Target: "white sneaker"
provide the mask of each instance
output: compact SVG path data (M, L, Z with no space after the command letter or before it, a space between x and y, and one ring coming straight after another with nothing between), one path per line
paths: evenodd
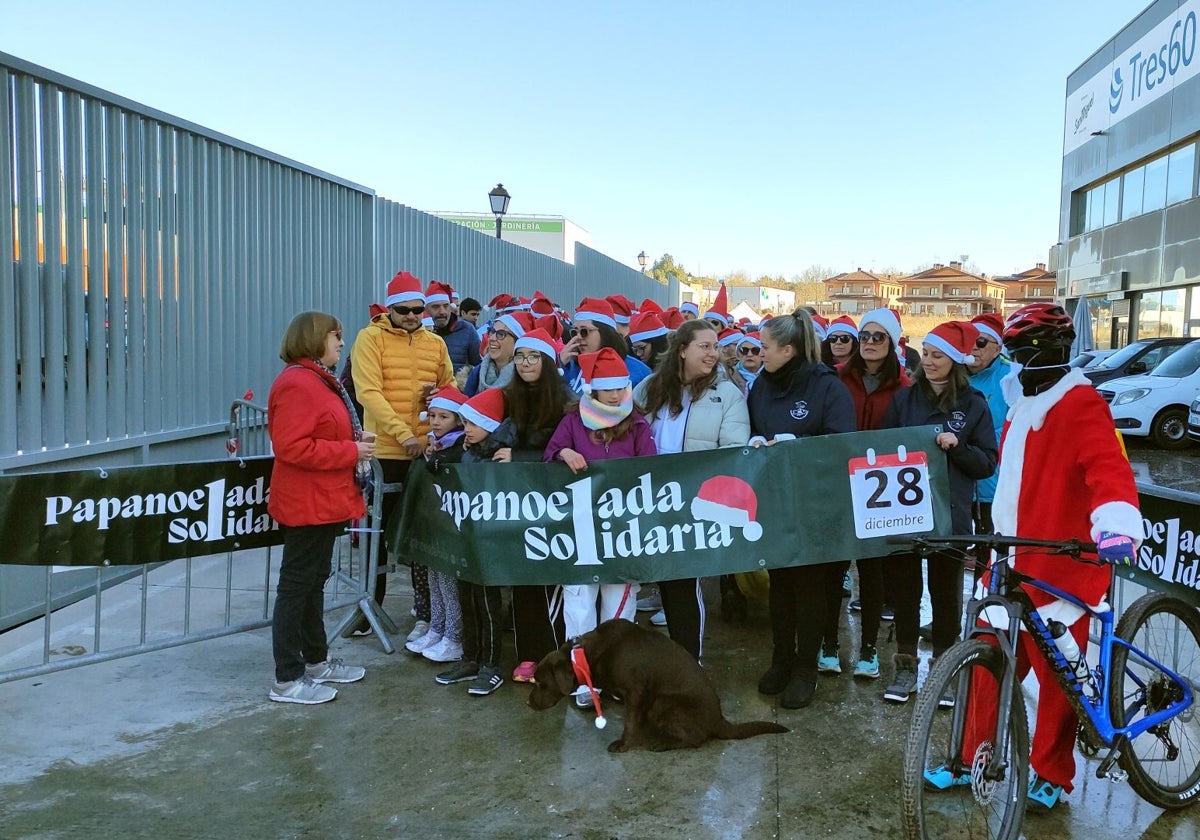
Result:
M427 649L436 645L442 641L443 636L435 631L431 630L422 636L406 643L405 648L410 652L416 654L421 654Z
M317 683L307 674L296 680L289 682L275 682L268 695L270 700L278 702L311 705L324 703L334 700L338 694L337 690L331 687Z
M661 609L652 615L650 619L650 623L655 626L667 626L667 619L664 611Z
M463 649L460 642L456 642L447 637L442 637L438 643L427 647L422 651L422 655L430 661L442 663L453 662L462 659Z
M428 621L418 620L411 631L406 638L406 642L414 641L425 635L429 632L430 625Z

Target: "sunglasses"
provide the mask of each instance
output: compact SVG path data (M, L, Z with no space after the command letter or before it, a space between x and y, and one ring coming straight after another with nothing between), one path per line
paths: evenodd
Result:
M425 310L425 305L410 307L394 305L389 307L391 312L398 315L403 316L411 314L422 314Z
M989 344L990 339L982 336L976 339L975 346L977 349L981 349L985 348Z
M581 338L587 338L591 333L596 331L595 329L586 327L582 327L577 329L577 335Z
M511 337L512 337L512 333L509 332L502 329L493 329L490 334L490 338L494 338L498 341L502 341Z
M744 346L739 348L738 351L740 355L758 355L762 349L752 345L749 346Z
M884 343L889 337L886 332L864 331L859 333L859 339L861 343Z
M832 344L846 343L850 343L853 341L853 337L847 334L839 333L828 337L828 341Z
M514 355L514 362L518 365L532 365L540 363L541 359L541 353L536 353L531 355L520 354Z

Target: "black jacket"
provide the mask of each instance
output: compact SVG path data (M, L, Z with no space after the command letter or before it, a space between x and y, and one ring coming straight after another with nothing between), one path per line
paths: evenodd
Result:
M786 366L775 374L761 372L753 384L747 398L752 435L761 435L769 440L778 434L787 433L800 437L856 431L855 409L851 395L835 371L822 363L803 363Z
M939 425L959 438L959 444L946 452L949 465L952 525L955 534L970 534L972 526L971 508L975 482L993 475L998 461L998 448L989 408L983 395L973 387L960 394L957 406L948 414L937 409L926 394L922 382L897 392L884 416L880 428L898 428L912 426Z
M491 461L496 452L502 448L513 446L516 438L515 429L510 418L505 418L494 432L490 433L488 437L479 444L471 445L464 445L464 449L461 462L465 464Z

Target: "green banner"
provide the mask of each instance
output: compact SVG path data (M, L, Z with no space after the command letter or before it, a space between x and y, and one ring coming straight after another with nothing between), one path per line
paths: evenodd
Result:
M561 220L553 220L505 216L502 220L502 232L563 233L565 223ZM495 218L473 217L456 217L442 216L441 218L472 229L487 233L495 233Z
M1139 506L1143 521L1143 539L1134 568L1114 567L1115 574L1151 589L1166 592L1200 607L1200 514L1193 494L1187 494L1162 488L1139 486Z
M469 464L444 467L437 475L415 468L409 473L404 501L387 525L388 542L405 562L416 562L482 584L544 584L667 580L879 556L894 550L887 535L950 532L947 458L934 444L934 426L799 439L757 449L741 448L596 462L576 476L562 463Z
M81 566L142 564L277 544L283 541L277 527L266 510L273 457L153 466L141 466L8 476L0 476L0 539L5 548L0 560L3 564Z

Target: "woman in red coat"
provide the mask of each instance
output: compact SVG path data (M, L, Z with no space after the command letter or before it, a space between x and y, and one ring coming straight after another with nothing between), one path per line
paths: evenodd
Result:
M355 478L355 464L372 458L375 441L362 433L350 400L334 373L343 344L342 326L334 316L318 312L303 312L292 320L283 337L280 355L286 366L272 385L268 401L268 429L275 455L268 510L283 530L283 550L272 628L276 680L268 696L273 701L314 705L335 699L337 691L324 683L349 683L363 678L365 669L329 659L323 616L324 584L330 573L333 546L349 520L363 516L366 508Z

